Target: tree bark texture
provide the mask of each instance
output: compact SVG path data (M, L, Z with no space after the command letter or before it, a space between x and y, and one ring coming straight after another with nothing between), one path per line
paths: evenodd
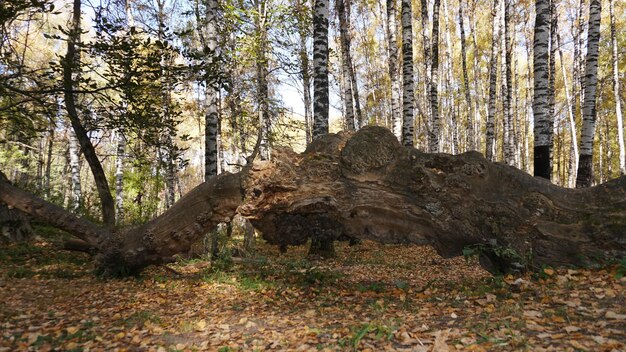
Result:
M619 166L621 175L626 175L626 151L624 139L624 134L623 119L621 105L620 86L618 62L618 48L615 24L614 4L614 0L609 0L610 28L611 38L612 66L613 70L612 73L614 94L617 125L619 153Z
M401 11L402 39L402 61L403 83L403 98L402 102L403 106L402 121L402 144L411 148L414 144L414 92L413 69L413 50L412 37L413 33L412 20L412 7L411 0L402 0Z
M580 265L604 259L618 259L626 255L626 176L598 186L581 189L562 188L503 164L490 162L475 151L457 155L423 153L415 149L403 147L389 130L379 127L366 127L355 133L330 134L315 140L302 155L285 149L276 149L272 161L258 161L239 173L218 175L195 188L159 217L143 225L115 231L97 226L62 209L14 187L4 179L0 180L0 200L40 220L71 232L94 248L96 269L106 275L136 274L148 265L169 262L175 254L188 251L190 245L221 222L228 222L237 212L249 219L269 243L283 246L304 244L311 238L323 238L331 241L347 237L373 240L385 243L412 243L430 245L445 257L461 255L464 249L471 249L481 256L483 265L490 270L503 272L513 269L536 269L545 265L558 266Z
M438 90L439 58L439 26L440 4L440 0L434 0L433 14L432 41L431 47L432 51L432 58L430 78L430 92L429 99L431 110L431 120L429 134L429 151L433 153L439 152L440 148L440 118L439 113Z
M593 182L593 145L595 132L596 112L596 96L599 44L600 38L601 0L591 0L590 5L588 32L588 45L585 68L585 74L583 116L583 121L581 133L581 144L579 158L579 162L576 185L578 188L591 186Z
M534 175L540 177L550 180L551 175L550 148L551 150L552 130L553 122L550 122L548 94L548 70L550 27L550 0L536 0L535 5L535 11L536 15L535 19L533 53L533 63L534 91L533 103L534 125Z
M349 131L355 131L355 121L352 86L351 71L352 61L350 55L350 41L348 27L349 26L344 1L342 0L336 0L336 10L339 21L340 43L340 56L342 80L341 81L341 88L343 92L344 110L345 129Z
M466 138L467 150L475 150L476 148L474 128L475 118L474 106L471 99L470 85L468 75L467 65L466 42L464 24L463 2L459 6L459 19L460 37L461 45L462 63L463 81L465 100L468 108L466 122L467 131Z
M313 42L314 46L313 51L313 83L314 89L313 112L313 121L312 136L314 140L319 137L328 133L329 115L329 94L328 71L328 32L329 0L314 0L313 21Z
M398 68L398 46L396 33L398 28L397 23L397 0L386 0L387 12L387 19L386 24L387 28L388 52L388 66L391 83L391 100L392 130L400 142L402 139L402 121L400 109L400 94L401 92Z
M512 50L510 28L511 0L504 0L503 9L503 29L504 34L502 51L503 53L503 80L502 87L504 119L503 122L503 140L504 162L510 165L514 165L515 161L515 156L513 140L514 130L514 126L512 110L512 61L511 48Z
M489 85L488 108L488 112L486 124L486 132L485 155L488 160L495 161L494 149L495 135L495 127L494 122L496 110L497 61L498 56L497 55L498 31L497 18L497 11L499 2L498 0L494 0L492 11L493 20L492 25L492 35L491 50L489 72Z

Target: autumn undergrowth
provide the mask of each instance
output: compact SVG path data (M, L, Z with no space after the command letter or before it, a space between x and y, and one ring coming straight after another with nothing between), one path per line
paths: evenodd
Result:
M466 263L463 258L443 259L427 247L374 244L366 241L356 246L338 245L336 259L319 261L306 258L306 248L291 248L283 255L274 247L259 242L255 256L242 258L231 255L211 260L208 256L192 259L182 259L166 267L150 267L139 279L105 280L93 278L89 256L59 250L47 243L38 243L0 247L0 299L9 304L0 304L0 346L0 350L76 350L86 347L97 350L133 349L182 351L221 350L227 351L294 350L307 344L307 350L339 351L372 350L433 350L435 345L453 347L459 350L498 351L547 349L550 345L556 350L624 350L626 335L620 328L626 320L624 262L617 262L600 269L562 269L546 267L533 274L489 275L478 266L475 257Z

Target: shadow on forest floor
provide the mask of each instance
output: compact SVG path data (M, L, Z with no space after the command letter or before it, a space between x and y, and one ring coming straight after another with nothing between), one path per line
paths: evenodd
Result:
M285 254L279 254L277 248L260 244L255 258L233 261L225 257L212 264L202 260L182 260L169 268L153 267L138 279L104 281L93 276L88 256L57 250L45 243L0 247L0 350L84 350L183 351L206 350L232 351L273 350L395 350L400 351L493 350L589 350L618 351L626 349L626 282L623 263L601 269L545 269L540 273L519 276L493 277L481 269L474 261L461 258L442 259L429 246L381 245L367 241L353 247L338 243L336 259L314 262L306 259L306 248L292 248Z

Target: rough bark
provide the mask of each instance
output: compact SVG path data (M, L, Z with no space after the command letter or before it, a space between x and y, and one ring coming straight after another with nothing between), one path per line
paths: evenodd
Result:
M175 254L186 252L192 243L222 222L229 221L237 212L248 218L269 243L283 246L305 244L309 238L322 237L330 240L348 237L376 240L385 243L414 243L431 245L443 256L460 256L465 248L482 255L482 264L492 271L539 268L544 265L559 266L580 265L603 259L618 259L626 254L626 176L595 187L580 189L561 188L509 166L490 162L474 151L458 155L421 153L417 149L402 147L390 131L380 127L367 127L354 134L343 133L317 138L302 155L288 150L276 150L272 161L260 161L236 174L221 174L198 186L163 214L144 225L119 231L109 236L112 230L99 227L62 209L20 190L0 178L0 200L39 219L71 232L94 247L97 253L95 260L98 271L107 275L136 274L148 265L168 262Z
M535 5L535 11L536 15L535 20L533 50L533 68L534 86L533 90L534 94L533 101L534 127L534 175L540 177L550 180L551 174L551 165L550 154L552 135L552 128L553 124L550 120L548 103L548 55L550 32L550 0L536 0Z
M471 99L467 65L466 42L464 24L463 3L460 3L459 8L459 22L461 46L463 80L465 100L468 108L467 112L468 114L466 120L467 131L466 138L467 150L475 150L475 136L474 129L475 119L474 106Z
M512 61L511 48L512 50L510 28L511 0L504 0L503 13L503 18L504 34L502 51L503 53L503 78L502 87L503 103L504 117L503 138L504 162L510 165L514 165L515 161L515 156L513 140L514 130L512 107Z
M313 121L312 136L313 140L328 133L329 113L329 94L328 71L328 28L329 0L314 0L313 19L313 41L314 45L313 52L313 84L314 88L313 111Z
M420 0L421 8L421 25L422 41L424 60L424 87L425 101L429 101L431 78L431 68L432 64L431 57L431 50L429 32L429 0ZM431 119L430 103L425 103L425 113L424 120L430 122ZM427 130L431 127L427 126Z
M269 48L267 34L267 5L265 0L261 0L256 3L257 13L255 16L255 25L257 33L258 43L258 47L256 51L256 67L257 93L259 124L259 128L261 132L260 156L264 160L270 159L271 153L270 137L271 123L269 104L269 88L267 79L268 75L268 65L267 52Z
M350 0L336 0L338 14L340 27L340 34L343 51L343 63L347 77L349 81L348 83L350 87L351 95L345 98L352 103L353 103L356 120L355 124L357 129L363 127L365 122L363 118L359 98L359 92L356 75L353 64L351 53L350 18Z
M613 88L614 94L617 125L619 153L619 163L620 173L625 176L626 172L626 151L624 137L623 119L621 105L620 86L618 62L618 49L616 31L614 8L614 0L609 0L609 11L611 40L612 64L613 72L612 70Z
M400 109L400 82L398 68L398 47L396 31L397 32L397 0L386 0L387 12L386 30L388 45L388 66L391 85L391 100L392 130L398 139L401 141L402 135L402 121Z
M583 113L583 121L581 135L581 142L577 180L576 184L577 188L590 187L593 182L593 145L595 132L596 112L596 93L597 83L598 57L600 34L601 8L601 0L592 0L590 3L590 10L588 30L588 45L585 68L584 100Z
M551 131L549 144L550 146L550 170L553 170L554 156L554 136L555 122L557 117L556 114L556 92L555 88L556 76L556 50L557 52L556 38L558 31L558 23L557 0L550 0L550 30L549 49L548 72L548 117L549 127Z
M351 70L350 41L348 30L348 18L347 20L345 5L343 0L336 0L336 10L339 21L340 43L340 50L341 54L339 58L341 65L341 74L342 78L340 83L343 94L344 112L345 129L349 131L355 131L355 120L353 98L353 94L350 74Z
M30 217L25 213L17 209L7 206L5 202L0 202L0 243L4 243L8 244L26 242L33 238L35 234L31 226ZM8 182L6 176L0 171L0 182Z
M412 12L412 7L411 0L402 0L401 11L402 39L402 61L403 85L402 142L404 146L412 147L414 144L414 92L413 67Z
M439 26L440 4L440 0L434 0L433 14L432 41L431 47L432 53L432 58L430 78L430 95L429 95L431 111L431 120L429 134L429 150L433 153L439 152L440 148L440 119L439 114L438 91L439 56Z
M218 140L219 130L218 97L219 89L214 78L208 74L204 82L205 86L204 109L205 121L204 140L205 144L204 155L204 180L218 174ZM208 0L204 1L204 14L201 14L199 4L201 0L195 0L195 12L198 29L197 31L200 41L202 52L209 65L213 64L216 59L217 41L217 27L218 5L217 0Z
M496 96L497 74L497 52L498 34L496 17L499 0L494 0L492 11L493 20L492 25L492 35L491 50L489 70L489 85L488 108L488 112L486 124L486 133L485 154L487 159L491 161L495 161L494 148L495 131L494 130L494 123L496 108Z
M351 136L347 134L332 135L311 145L302 156L284 150L276 162L257 166L251 174L248 183L246 201L240 210L260 230L267 241L279 245L296 245L305 243L310 236L320 233L336 239L345 236L370 239L388 243L419 243L432 245L444 256L460 255L465 247L479 248L486 258L485 264L492 269L506 270L516 266L534 268L544 265L564 265L581 264L597 255L612 257L623 255L626 248L624 241L626 221L624 194L626 185L625 177L591 189L575 190L558 187L509 166L490 163L475 151L456 156L444 154L426 154L410 148L403 148L389 131L376 127L368 127Z

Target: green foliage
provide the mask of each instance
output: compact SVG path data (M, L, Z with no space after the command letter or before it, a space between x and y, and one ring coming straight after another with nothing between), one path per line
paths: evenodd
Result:
M158 208L161 201L159 194L165 185L164 178L160 175L157 176L152 174L152 168L150 164L137 162L125 170L124 175L124 200L125 222L132 224L137 224L144 223L154 217L157 213Z

